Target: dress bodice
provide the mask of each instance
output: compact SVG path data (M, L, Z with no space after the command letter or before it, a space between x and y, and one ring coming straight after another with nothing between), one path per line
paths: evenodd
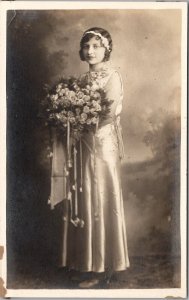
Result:
M96 71L90 71L85 74L87 81L93 85L91 86L95 89L101 88L104 89L108 81L111 76L115 71L115 69L106 69L108 70Z
M120 157L123 158L124 154L124 149L122 135L122 131L120 123L120 114L122 109L123 91L123 86L121 77L119 73L116 69L108 68L101 71L93 72L88 72L82 75L81 80L83 79L86 82L95 90L102 88L106 94L106 98L113 102L110 107L110 111L107 116L105 120L100 121L98 125L98 130L96 133L96 145L99 145L99 148L102 148L102 145L108 144L102 141L106 141L107 137L112 138L110 139L117 141L111 145L119 148ZM90 149L93 142L93 138L91 134L85 136L84 140Z
M110 120L106 122L111 122L112 119L119 115L122 109L123 91L123 86L121 77L119 73L116 69L112 68L108 68L98 71L90 71L82 75L81 78L91 85L91 87L95 90L100 89L98 88L104 89L107 99L112 100L113 100L113 102L110 108L109 119Z

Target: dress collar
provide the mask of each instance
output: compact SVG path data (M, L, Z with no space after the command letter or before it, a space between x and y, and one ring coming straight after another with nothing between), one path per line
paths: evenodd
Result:
M87 73L90 78L91 79L95 80L96 79L100 79L105 77L109 75L112 69L112 68L109 63L106 63L102 68L96 71L88 71Z

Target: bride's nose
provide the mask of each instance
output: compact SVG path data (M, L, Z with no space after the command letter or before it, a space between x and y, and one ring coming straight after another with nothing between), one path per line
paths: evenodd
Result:
M94 50L92 46L89 46L88 50L88 54L93 54Z

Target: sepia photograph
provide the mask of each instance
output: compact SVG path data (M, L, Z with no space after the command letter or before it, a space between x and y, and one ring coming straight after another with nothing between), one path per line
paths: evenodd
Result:
M2 45L3 69L1 77L3 105L0 118L2 126L1 139L2 143L1 200L1 279L1 297L42 297L46 296L65 297L98 297L125 298L186 296L186 226L187 222L186 193L186 145L187 45L187 3L181 2L148 3L80 2L38 2L17 1L2 4Z

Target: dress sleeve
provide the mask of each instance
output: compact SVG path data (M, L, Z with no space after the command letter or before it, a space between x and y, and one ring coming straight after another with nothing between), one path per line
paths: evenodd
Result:
M116 115L119 115L122 109L123 91L123 87L122 80L120 74L116 71L114 71L110 77L105 87L105 91L108 99L111 100L113 100L113 102L111 106L110 116L113 117Z

